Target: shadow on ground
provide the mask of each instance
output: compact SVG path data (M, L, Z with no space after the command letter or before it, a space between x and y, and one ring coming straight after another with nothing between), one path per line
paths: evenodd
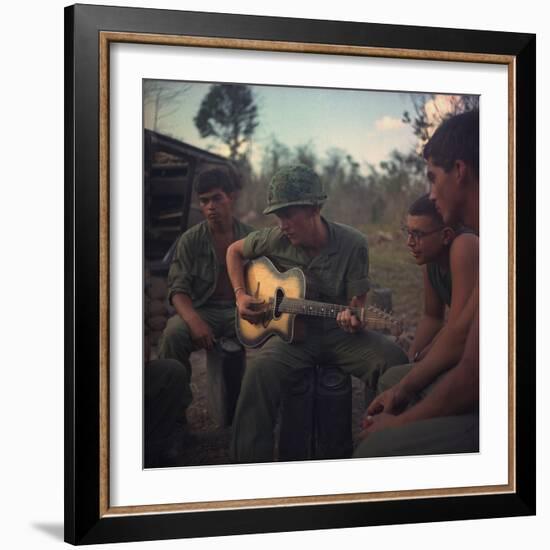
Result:
M64 541L64 527L62 523L35 523L31 524L32 528L45 534L56 540L60 541Z

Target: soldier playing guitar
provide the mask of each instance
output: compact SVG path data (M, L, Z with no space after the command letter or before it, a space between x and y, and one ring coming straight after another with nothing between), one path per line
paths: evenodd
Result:
M239 317L252 325L264 322L268 303L247 292L245 277L245 261L265 256L282 272L298 267L313 281L319 302L355 308L364 306L369 285L368 273L369 265L367 241L361 233L347 226L330 222L321 216L321 208L326 198L320 179L309 167L294 165L282 169L273 177L268 190L268 206L263 213L277 216L278 226L257 231L229 246L227 254L228 273L235 292ZM402 350L382 335L365 329L366 316L354 314L356 310L341 308L336 317L324 316L308 319L306 339L288 343L275 334L248 362L235 415L231 448L232 459L237 462L263 462L273 460L274 429L282 386L294 369L311 367L318 364L330 364L360 378L374 390L379 377L388 367L406 362L406 357Z

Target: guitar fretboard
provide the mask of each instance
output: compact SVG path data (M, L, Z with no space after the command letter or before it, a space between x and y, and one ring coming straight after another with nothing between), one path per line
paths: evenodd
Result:
M352 307L345 305L331 304L309 300L284 297L278 305L277 309L281 312L286 313L312 316L332 318L336 318L339 313L347 309L351 310L352 314L359 318L364 320L373 328L388 328L392 323L390 316L370 306L363 309L358 307Z
M278 307L281 312L287 313L307 315L335 318L339 312L349 309L353 312L352 313L358 316L360 315L360 308L351 308L348 306L334 304L330 304L308 300L289 298L284 297Z

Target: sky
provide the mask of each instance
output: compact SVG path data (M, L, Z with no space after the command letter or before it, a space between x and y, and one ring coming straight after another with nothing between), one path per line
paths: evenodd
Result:
M250 157L253 167L259 169L264 150L273 137L292 149L299 145L310 144L321 161L330 148L339 148L350 154L360 165L362 172L367 173L369 164L376 166L388 157L393 149L408 152L417 146L417 140L410 126L402 122L403 111L415 112L410 94L397 92L273 86L251 86L258 108L259 124L252 138ZM228 149L214 138L201 138L193 120L211 84L205 83L171 82L173 88L186 88L184 92L161 112L170 114L159 119L158 130L191 144L224 155L228 155ZM144 110L144 125L152 130L154 109L146 102Z

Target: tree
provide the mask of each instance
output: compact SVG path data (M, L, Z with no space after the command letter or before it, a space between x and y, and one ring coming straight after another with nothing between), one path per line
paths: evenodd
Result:
M258 124L258 111L252 91L249 86L240 84L216 84L211 86L208 92L202 101L198 112L194 118L194 122L202 137L216 137L229 147L230 159L236 161L242 146L248 142Z
M413 151L407 154L405 154L397 150L392 150L387 160L380 162L380 169L387 183L388 191L393 194L397 194L403 191L407 191L423 183L425 174L425 162Z
M310 142L303 144L295 146L294 153L293 151L294 162L305 165L311 168L312 170L316 170L316 166L318 161L314 146L311 141Z
M283 166L290 164L291 154L289 147L282 143L273 135L271 135L270 141L265 148L262 160L262 168L261 166L262 175L266 180L270 180L273 175Z
M404 111L402 121L411 126L414 134L418 139L417 147L405 155L400 154L395 151L391 153L390 157L387 161L380 163L380 167L387 176L393 179L392 184L397 186L404 182L407 175L410 180L407 185L412 188L422 189L421 181L425 172L425 162L422 156L422 149L441 123L452 116L468 111L479 108L479 97L472 95L452 95L416 94L410 96L413 104L414 114Z
M337 189L345 185L346 179L346 152L339 148L333 147L326 151L326 159L322 169L321 176L327 192L330 196L332 189Z
M378 168L369 165L370 173L367 178L367 184L369 191L369 199L368 204L370 221L377 223L382 222L395 224L407 210L411 202L427 191L427 181L425 177L425 163L414 150L408 153L404 153L393 149L386 160L380 162Z
M421 144L425 144L439 125L448 118L457 114L479 108L479 97L471 95L446 95L424 94L411 94L411 98L415 114L411 115L407 110L403 114L403 122L412 126L414 133L419 139Z
M152 129L159 132L162 120L172 116L179 108L183 95L189 90L190 86L179 82L152 80L144 80L143 89L144 106L146 110L150 112L150 116L152 120ZM164 129L163 133L168 133Z

